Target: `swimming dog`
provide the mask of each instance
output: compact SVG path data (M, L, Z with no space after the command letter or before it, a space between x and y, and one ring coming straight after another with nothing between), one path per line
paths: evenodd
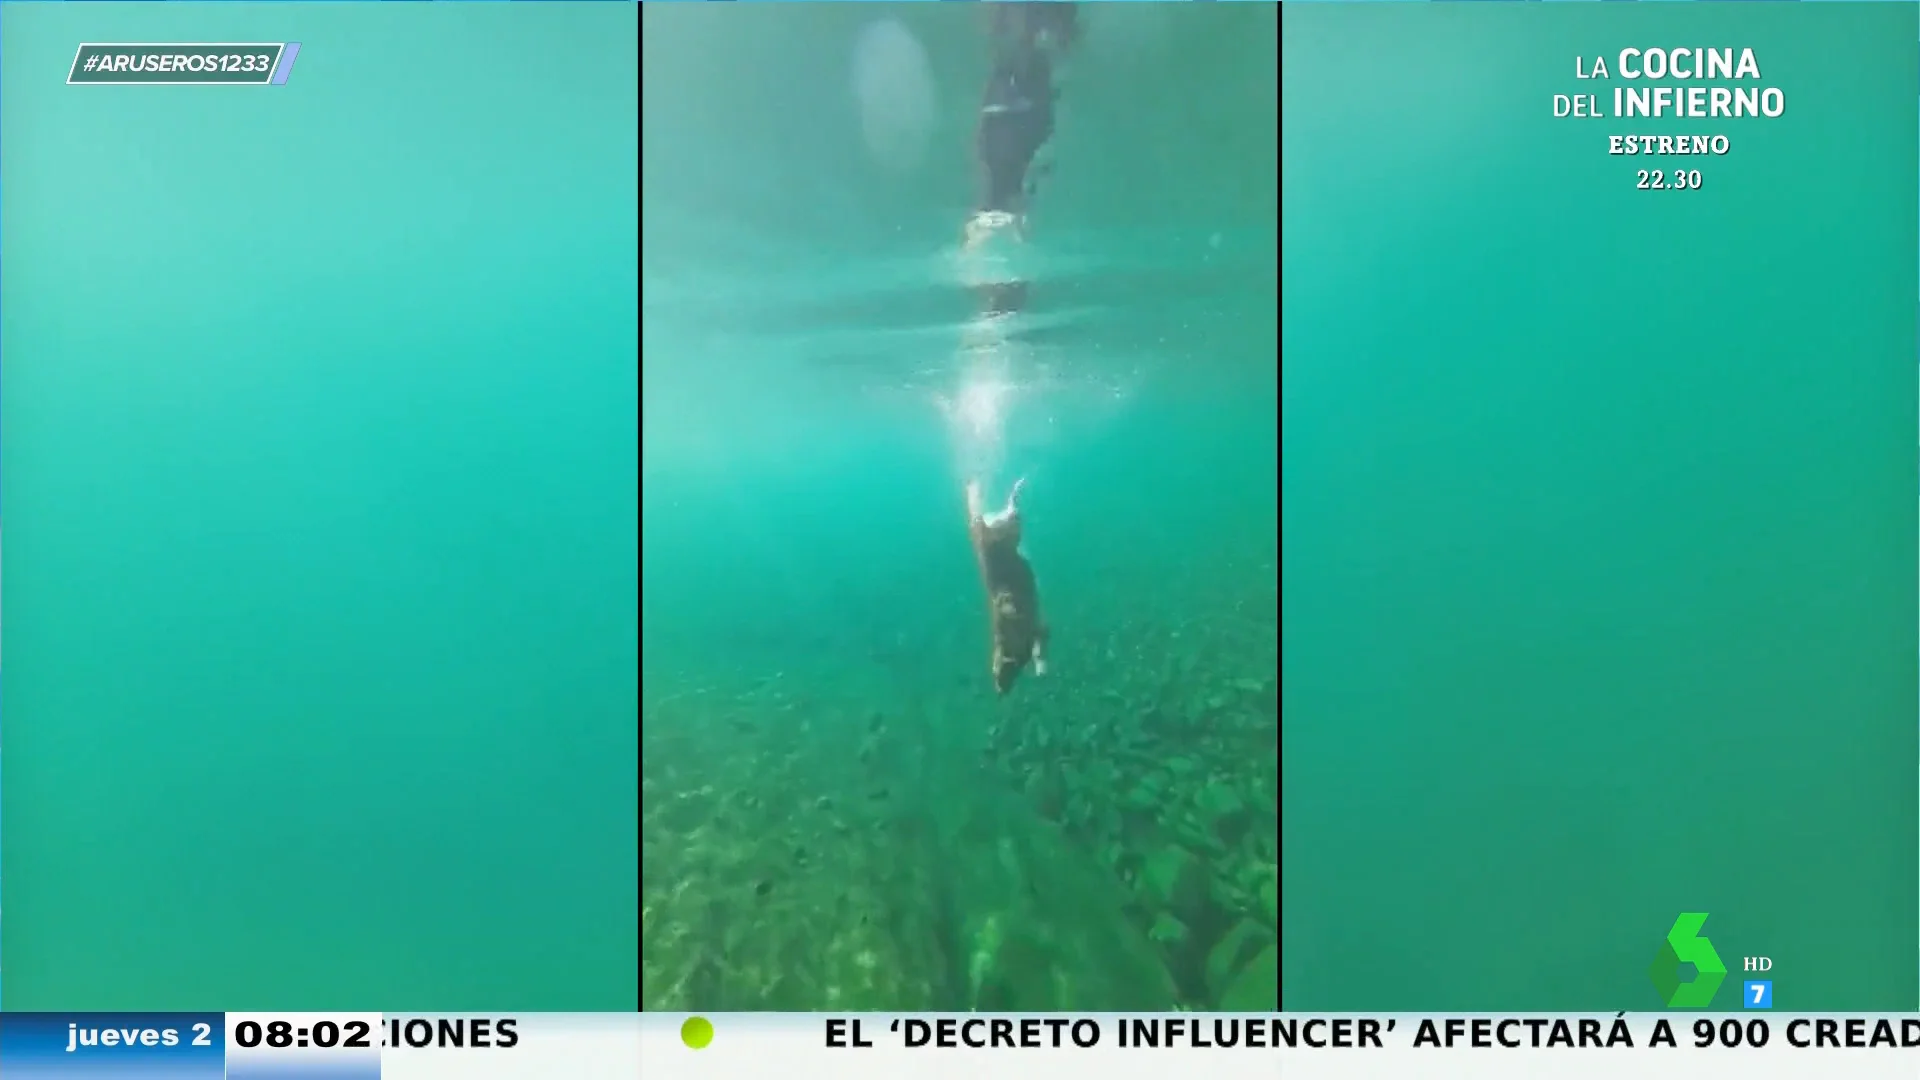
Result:
M1034 572L1020 548L1022 522L1018 501L1024 481L1015 483L1002 510L985 514L978 481L966 485L969 533L988 598L992 648L989 669L996 692L1005 695L1029 662L1038 676L1046 674L1046 648L1050 631L1042 618Z

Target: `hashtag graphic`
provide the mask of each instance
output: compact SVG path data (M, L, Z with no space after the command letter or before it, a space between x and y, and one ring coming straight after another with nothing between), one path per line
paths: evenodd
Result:
M293 43L82 43L78 46L66 78L68 84L173 85L284 85L300 45Z

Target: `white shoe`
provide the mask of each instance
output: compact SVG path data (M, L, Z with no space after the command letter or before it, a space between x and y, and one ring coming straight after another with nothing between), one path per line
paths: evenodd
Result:
M978 212L968 220L965 230L965 246L969 249L977 248L992 238L1003 235L1012 235L1017 239L1022 230L1020 220L1013 214L1007 211L990 210Z

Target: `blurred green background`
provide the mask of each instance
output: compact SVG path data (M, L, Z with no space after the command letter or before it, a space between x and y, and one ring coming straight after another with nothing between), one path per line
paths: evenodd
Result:
M0 345L4 347L7 618L0 947L7 1007L31 1010L629 1010L637 1007L637 8L627 5L7 5L1 10ZM284 87L66 87L63 77L79 41L302 41Z
M1771 956L1779 1009L1913 1010L1920 949L1916 560L1916 9L1910 4L1313 5L1283 9L1283 113L1283 1001L1290 1010L1606 1010L1660 1008L1647 968L1679 912L1710 912L1705 931L1733 972L1716 1004L1736 1009L1741 956ZM1608 91L1574 79L1574 59L1674 43L1748 46L1788 104L1781 118L1708 121L1552 119L1551 95ZM1726 133L1726 157L1644 160L1607 156L1607 134ZM1699 168L1699 191L1636 191L1637 169Z

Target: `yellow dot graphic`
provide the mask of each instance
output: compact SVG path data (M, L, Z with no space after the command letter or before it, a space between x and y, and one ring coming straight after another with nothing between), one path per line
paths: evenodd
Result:
M687 1019L682 1025L681 1036L686 1047L697 1050L705 1048L712 1042L714 1031L711 1022L702 1017L695 1016Z

